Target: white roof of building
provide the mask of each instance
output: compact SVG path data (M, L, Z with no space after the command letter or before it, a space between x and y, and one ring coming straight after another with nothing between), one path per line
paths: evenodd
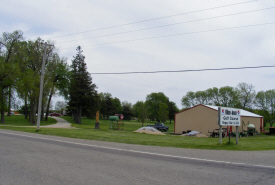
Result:
M264 117L259 115L258 115L242 109L240 109L241 111L241 116L256 117ZM219 106L205 105L204 106L211 108L215 110L219 110L218 109Z

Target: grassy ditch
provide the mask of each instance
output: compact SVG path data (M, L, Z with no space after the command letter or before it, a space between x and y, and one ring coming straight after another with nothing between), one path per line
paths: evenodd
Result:
M275 136L268 136L262 135L250 137L243 137L239 139L239 145L235 145L235 140L231 137L231 144L228 144L228 138L223 138L223 143L219 144L219 138L201 138L172 135L169 132L164 135L151 135L147 134L133 133L133 131L141 127L141 123L134 121L124 121L124 130L110 130L109 127L110 123L106 120L100 120L100 130L94 130L95 120L83 119L81 125L79 125L74 123L71 125L80 129L75 129L41 128L40 132L35 132L35 128L25 127L0 127L2 129L6 129L50 135L82 139L91 140L97 140L102 141L123 143L145 145L168 147L199 149L231 150L242 151L250 151L271 150L275 150ZM167 122L166 125L169 126L169 131L173 132L174 125ZM71 122L72 122L71 118L67 117L62 117ZM154 122L148 122L143 125L152 124Z

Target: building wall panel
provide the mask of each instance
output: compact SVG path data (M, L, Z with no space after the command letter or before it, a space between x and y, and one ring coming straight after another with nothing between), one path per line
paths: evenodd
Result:
M202 134L209 135L208 130L212 130L220 128L219 127L217 122L218 112L219 111L203 106L204 105L199 105L181 112L175 114L175 134L182 134L183 131L191 130L194 131L198 131L202 133ZM243 116L242 115L241 120L243 120L246 125L240 126L239 127L239 132L243 131L242 130L242 129L246 131L247 130L247 123L254 124L256 127L257 132L260 133L261 119L262 118L256 117L247 117ZM236 131L236 127L232 127L232 131L234 132ZM223 126L223 128L227 128L227 126Z

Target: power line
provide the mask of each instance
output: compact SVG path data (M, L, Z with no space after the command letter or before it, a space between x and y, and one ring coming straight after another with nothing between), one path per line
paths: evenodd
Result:
M259 0L251 0L249 1L241 2L239 3L231 4L215 7L193 11L182 13L176 14L165 16L155 18L139 21L123 24L112 26L100 28L86 31L79 32L63 35L58 36L54 37L51 37L51 39L54 38L56 38L68 36L72 35L85 33L90 32L102 30L113 28L121 27L123 26L135 24L146 22L162 19L172 17L183 15L194 13L205 11L221 8L232 6L236 6L237 5L249 3L254 2Z
M97 36L81 39L67 41L61 42L58 43L65 43L78 41L91 39L96 38L104 37L109 36L118 35L122 34L135 32L147 30L158 28L164 27L177 25L182 24L190 23L195 22L206 20L214 19L217 18L226 17L230 16L243 14L255 12L260 11L272 9L274 9L275 7L268 7L270 8L266 8L254 10L244 12L240 12L231 14L224 15L211 17L207 18L199 19L188 21L176 23L163 25L159 26L152 27L141 29L133 30L129 31L121 32L110 34L103 35Z
M185 35L195 34L200 33L204 33L218 31L228 30L242 28L250 27L261 26L275 24L275 22L270 22L272 23L266 23L250 25L241 26L233 27L224 28L208 30L192 32L181 33L177 34L167 35L151 37L136 39L126 40L122 41L118 41L105 43L97 44L82 46L83 47L97 46L102 45L107 45L112 44L123 43L137 41L147 40L160 38L171 37ZM74 48L76 47L72 47L68 48L62 48L65 49L69 49Z
M227 68L223 68L209 69L205 69L189 70L184 70L168 71L157 71L141 72L126 72L110 73L92 73L90 74L97 75L113 75L134 74L144 74L161 73L176 73L193 72L210 71L214 71L231 70L247 69L264 68L268 68L275 67L275 65L271 65L269 66L257 66L243 67Z

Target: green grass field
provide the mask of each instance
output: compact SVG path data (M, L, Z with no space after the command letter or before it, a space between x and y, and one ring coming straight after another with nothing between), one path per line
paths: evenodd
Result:
M72 117L61 117L71 123L73 127L87 129L94 129L96 120L86 119L87 118L82 118L82 122L81 124L77 124L70 118ZM133 131L137 130L137 129L142 127L142 123L139 122L134 120L130 120L132 121L124 121L124 131L132 132ZM100 130L109 130L110 126L110 120L100 119ZM174 125L173 120L171 125L169 121L165 122L165 125L169 127L169 129L168 133L170 132L174 132ZM154 125L156 123L154 122L149 122L149 121L144 123L144 126L150 125Z
M143 145L184 148L201 149L229 150L244 151L275 150L275 136L271 136L261 135L250 137L243 137L239 139L239 145L235 145L235 139L231 138L231 144L228 144L228 138L223 138L223 143L219 144L219 138L201 138L173 135L169 133L174 131L174 125L167 122L166 121L165 125L169 126L169 132L166 133L166 135L151 135L147 134L133 133L133 131L141 127L141 123L134 121L124 121L124 130L109 130L110 122L107 120L100 120L100 130L94 129L95 124L95 120L88 119L82 118L82 124L80 125L73 123L72 126L80 129L64 129L42 128L40 132L36 132L40 134L52 135L90 140L97 140L102 141L123 143ZM28 132L36 133L34 128L26 127L0 127L2 129L7 129ZM70 117L61 117L71 122L73 122ZM154 124L154 122L147 122L143 125Z
M0 123L0 127L1 125L6 126L35 126L31 124L28 121L28 119L24 119L24 116L22 115L11 115L11 117L9 117L5 116L5 123ZM41 120L40 125L43 126L54 124L58 122L54 119L50 117L48 117L48 121L42 121Z

